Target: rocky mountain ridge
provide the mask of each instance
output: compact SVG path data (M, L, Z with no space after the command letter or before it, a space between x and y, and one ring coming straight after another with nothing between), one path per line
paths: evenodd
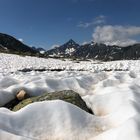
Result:
M124 60L122 59L128 60L139 59L140 57L140 43L124 47L116 46L111 46L99 43L96 43L92 41L83 45L81 45L77 43L73 40L71 39L67 42L64 44L54 48L47 51L46 50L42 48L30 47L27 45L26 45L17 39L11 36L6 34L0 33L0 52L8 53L12 53L22 55L39 56L47 58L49 57L54 58L64 58L81 59L85 60L86 59L101 60L105 61L112 60Z

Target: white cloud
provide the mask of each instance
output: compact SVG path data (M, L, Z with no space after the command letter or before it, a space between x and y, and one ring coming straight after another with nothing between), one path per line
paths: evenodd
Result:
M58 48L60 46L58 45L53 45L52 44L51 49Z
M80 22L78 25L78 27L86 28L96 25L104 24L106 21L106 17L102 15L101 15L97 17L92 20L93 21L87 22Z
M113 45L126 46L131 45L137 43L137 42L133 37L140 35L140 27L134 26L118 26L107 25L103 26L98 26L96 27L94 32L93 34L93 38L95 42L100 43L104 43L108 45Z
M106 17L103 15L101 15L97 17L94 19L94 25L98 24L102 24L106 22Z
M84 45L89 44L87 43L89 42L85 41L81 44Z
M17 39L21 42L25 41L21 38Z

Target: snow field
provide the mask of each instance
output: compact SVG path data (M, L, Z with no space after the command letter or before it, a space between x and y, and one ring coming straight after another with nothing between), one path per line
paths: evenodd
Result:
M65 61L50 59L46 59L30 57L22 57L14 55L0 54L0 106L1 106L13 99L16 92L22 89L26 90L30 95L35 96L48 92L58 91L71 89L79 93L86 103L93 111L95 115L91 115L77 107L68 103L59 100L53 101L47 101L38 103L34 103L16 112L12 112L4 108L0 107L0 140L9 140L9 138L15 140L62 140L140 140L139 130L140 132L140 75L139 60L135 61L126 61L104 62L101 63L92 61L93 62L85 62L75 63L71 61ZM47 71L41 72L33 71L25 73L17 71L17 69L32 68L36 69L43 68L49 69L60 68L66 68L68 71L54 72ZM86 71L77 71L83 69ZM73 69L76 71L69 71Z

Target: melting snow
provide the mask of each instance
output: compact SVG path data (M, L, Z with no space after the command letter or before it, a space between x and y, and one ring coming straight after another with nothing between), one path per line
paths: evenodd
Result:
M42 94L46 92L58 91L68 89L74 90L79 93L86 103L93 111L95 115L92 115L71 104L59 100L53 101L47 101L35 103L29 105L17 112L12 112L7 109L0 107L0 140L66 140L140 140L139 130L140 132L140 67L139 69L140 60L132 61L124 61L102 62L92 61L75 63L69 60L65 61L50 59L46 59L31 57L21 57L16 55L4 54L0 54L0 106L1 106L13 99L16 92L21 89L25 89L29 94L34 96ZM40 72L36 71L24 72L17 71L25 68L40 69L44 68L48 70L51 69L65 69L65 71L58 72L54 71L52 72L48 71ZM82 69L84 71L78 71Z

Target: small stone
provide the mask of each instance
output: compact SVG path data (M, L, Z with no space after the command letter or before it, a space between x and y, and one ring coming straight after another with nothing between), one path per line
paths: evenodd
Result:
M27 95L26 91L22 90L21 90L17 93L16 98L21 101L25 99L27 96Z

